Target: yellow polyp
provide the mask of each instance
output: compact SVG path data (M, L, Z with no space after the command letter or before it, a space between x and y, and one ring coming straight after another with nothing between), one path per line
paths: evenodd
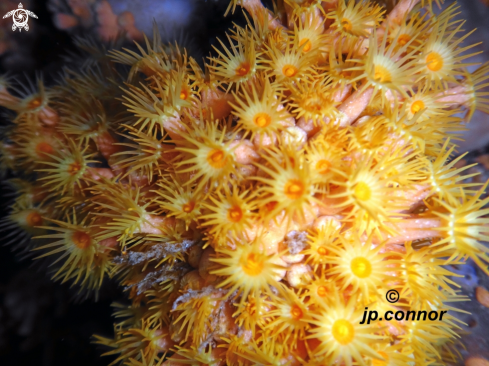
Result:
M248 255L244 256L241 260L241 265L243 270L247 275L252 276L257 276L261 274L263 270L264 266L264 259L262 255L261 254L253 253L249 253Z
M322 246L318 248L317 251L319 255L324 256L328 254L328 252L326 248Z
M313 113L320 113L323 107L322 105L325 101L317 94L313 94L304 100L304 109L305 109Z
M304 317L302 316L304 315L302 309L297 305L293 305L291 308L290 313L291 317L295 320L299 320Z
M246 61L245 61L241 63L240 64L235 70L236 75L243 76L247 75L250 71L251 67L249 63Z
M273 202L269 202L265 204L265 207L266 211L270 212L273 211L276 206L277 206L278 202L276 201L271 201Z
M40 97L36 97L29 102L27 106L30 109L35 109L41 106L42 102L42 98Z
M305 191L305 187L304 184L300 181L296 179L290 179L286 184L284 190L284 192L288 198L293 199L293 200L298 199L303 195Z
M355 185L354 190L354 194L355 198L362 201L366 201L370 199L372 194L372 192L370 188L367 184L363 182L360 182Z
M354 338L355 334L354 328L352 324L348 321L344 319L336 320L332 327L332 334L336 341L342 345L346 345L352 342Z
M317 289L317 295L320 297L326 297L328 294L328 288L327 290L326 286L319 286Z
M339 71L339 75L343 76L341 77L345 79L350 79L353 73L352 71L347 71L343 69L344 70Z
M39 213L35 212L30 212L32 213L29 213L26 219L28 226L33 227L41 225L43 221L41 216Z
M85 249L89 247L91 243L91 239L90 235L84 232L78 231L77 231L72 234L72 240L75 245L79 248L81 249Z
M257 126L263 128L269 126L272 120L271 116L269 114L262 112L258 113L253 117L253 123Z
M350 20L346 18L344 18L341 20L341 24L344 30L348 32L350 32L352 30L353 26Z
M350 265L352 273L356 276L360 278L365 278L369 276L372 272L372 266L369 260L363 257L356 257L351 261L351 265Z
M415 114L419 111L424 109L425 107L425 105L423 101L419 100L412 103L411 107L411 111L414 115Z
M242 209L238 206L232 206L228 211L227 218L232 222L236 223L240 221L241 221L242 217L243 217L243 213Z
M180 93L180 99L185 100L188 98L189 94L186 90L182 90Z
M182 208L183 212L188 213L192 212L194 209L196 205L196 203L192 201L189 202L184 204L183 203Z
M374 79L376 82L383 83L391 82L392 78L391 74L387 68L381 65L375 65L374 72Z
M301 40L299 44L300 47L304 45L303 49L302 47L303 52L307 53L308 52L311 50L312 46L312 45L309 39L307 38L305 38Z
M322 107L320 104L314 103L308 105L308 109L313 112L318 113L321 111Z
M298 72L299 71L298 68L293 65L286 64L282 69L282 73L287 77L294 77Z
M411 41L411 36L407 34L400 34L398 38L398 44L402 46L406 45L407 43Z
M329 172L332 165L330 162L324 159L320 160L316 163L316 170L321 174L326 174Z
M78 162L72 162L68 167L68 172L70 175L74 175L78 173L82 168L82 165Z
M46 156L46 154L52 154L54 150L52 146L49 144L45 142L41 142L36 145L36 154L41 158L45 158Z
M385 359L385 361L378 359L372 359L372 366L387 366L389 363L389 358L388 354L382 351L380 351L376 352L383 358Z
M426 56L426 60L427 68L432 71L435 72L441 70L444 64L443 58L439 53L432 51Z
M222 168L226 165L227 161L225 154L222 150L218 149L212 149L208 154L207 158L207 162L214 168L218 169Z

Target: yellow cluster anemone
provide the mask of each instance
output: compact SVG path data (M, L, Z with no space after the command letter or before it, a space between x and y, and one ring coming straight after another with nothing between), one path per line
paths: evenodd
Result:
M52 234L35 237L37 239L51 239L51 243L37 247L36 250L42 250L46 252L36 258L40 258L58 253L62 253L53 264L63 260L64 262L57 270L52 279L62 279L62 283L72 279L73 284L80 282L82 287L88 287L92 289L99 288L105 276L110 275L113 267L109 253L113 248L103 246L96 240L94 228L90 228L88 215L79 223L74 210L72 217L65 218L65 221L51 220L52 223L58 225L58 227L40 227L48 230L57 232L57 234Z
M0 84L0 106L10 109L9 121L0 134L0 174L10 176L11 210L0 223L6 242L51 263L52 278L78 286L86 295L97 294L106 278L114 278L125 288L128 305L115 305L114 337L95 336L95 342L110 349L104 354L115 355L114 365L145 366L179 366L183 365L244 366L263 365L316 366L441 365L452 363L461 331L455 302L463 301L448 265L463 266L469 258L489 273L487 186L466 180L475 176L456 154L456 142L476 109L488 113L488 64L469 71L471 48L455 5L445 6L441 0L275 0L270 10L259 0L231 0L227 12L243 7L246 20L223 36L203 65L176 44L163 44L157 31L134 49L117 49L78 70L64 70L61 84L48 88L40 80L21 91L13 82ZM408 319L410 315L436 312L449 313L442 319ZM396 290L401 298L391 304L387 292ZM383 318L389 310L397 316ZM433 3L441 8L435 16Z
M242 306L250 294L255 297L259 296L260 292L268 292L272 293L272 285L275 289L279 286L277 279L280 275L282 267L277 262L277 255L267 254L264 244L257 240L250 245L243 245L237 244L234 250L217 250L217 257L211 260L221 265L219 269L215 269L211 274L219 275L226 279L217 286L221 287L230 285L231 287L228 292L229 296L237 290L236 295L241 295L240 306Z
M277 133L283 130L287 125L289 115L281 104L280 96L276 89L270 83L269 79L265 78L263 85L258 84L258 90L254 83L250 88L243 87L240 93L234 95L234 101L229 103L233 108L243 130L249 132L251 140L257 135L261 140L266 137L271 138Z

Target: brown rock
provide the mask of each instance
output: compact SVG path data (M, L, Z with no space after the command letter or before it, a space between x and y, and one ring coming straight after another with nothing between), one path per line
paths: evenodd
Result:
M488 154L484 154L477 157L475 159L478 163L482 164L486 170L489 170L489 156Z
M479 286L480 287L477 287L475 292L477 301L484 306L489 308L489 291L484 288Z
M480 357L469 357L465 362L465 366L489 366L489 361L484 358Z

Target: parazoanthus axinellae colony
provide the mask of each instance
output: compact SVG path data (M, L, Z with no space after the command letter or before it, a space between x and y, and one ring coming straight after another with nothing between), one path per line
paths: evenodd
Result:
M467 183L467 170L454 155L459 133L477 108L487 113L488 63L469 73L467 60L473 53L470 45L461 44L467 37L455 3L435 15L432 6L442 5L428 0L401 0L392 4L347 0L286 0L276 3L272 13L258 0L233 0L227 11L243 6L248 24L232 28L203 67L178 46L161 44L158 35L135 50L109 51L108 56L95 53L81 71L64 70L62 83L47 90L40 81L36 89L13 93L4 79L0 92L0 104L16 113L3 133L1 167L17 176L10 181L17 194L9 215L3 222L8 240L53 262L53 279L81 286L82 291L97 292L106 277L114 277L126 288L131 306L116 304L115 338L96 337L96 342L108 346L117 363L134 366L167 365L441 365L457 356L460 323L453 302L464 301L445 264L462 265L471 257L486 272L488 223L484 186ZM452 310L440 320L381 320L360 325L365 307L379 312ZM386 301L386 291L397 289L401 298L396 304Z

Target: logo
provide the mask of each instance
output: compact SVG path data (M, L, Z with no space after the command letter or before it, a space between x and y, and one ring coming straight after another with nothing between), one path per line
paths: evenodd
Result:
M27 31L29 30L28 21L29 16L30 16L37 19L38 17L33 12L24 9L22 3L19 3L18 8L9 12L3 16L3 19L12 16L14 24L13 24L12 29L14 32L17 28L21 32L23 28Z
M399 295L398 291L394 290L389 290L386 294L386 300L391 303L394 303L398 301L399 299Z

